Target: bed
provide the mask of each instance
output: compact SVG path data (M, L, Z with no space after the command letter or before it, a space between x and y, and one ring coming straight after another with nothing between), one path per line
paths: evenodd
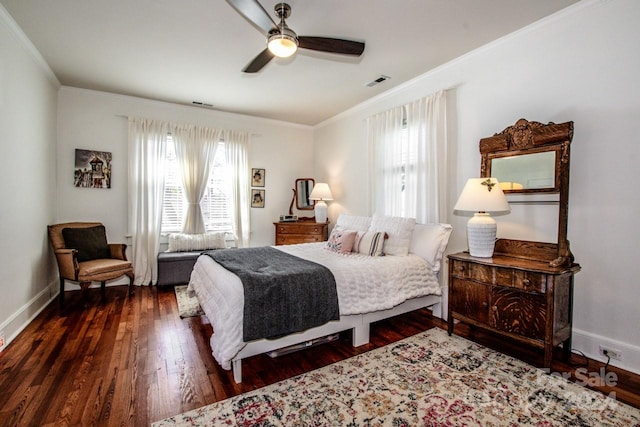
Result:
M189 284L189 292L196 295L213 328L213 334L210 340L213 356L223 369L233 369L234 380L239 384L242 380L242 359L301 343L310 343L319 338L347 330L353 330L352 346L358 346L369 343L369 325L373 322L425 307L432 307L434 314L439 316L442 290L438 278L441 260L451 232L451 226L444 224L417 224L409 222L410 227L403 223L406 251L403 255L371 256L356 252L329 250L327 242L279 246L273 247L286 253L327 267L335 278L340 315L339 319L275 339L257 339L245 342L243 336L244 291L242 282L238 276L220 265L207 255L200 256L195 264ZM394 244L401 242L397 237L403 232L390 226L388 216L376 222L376 218L348 216L340 215L334 230L352 229L362 234L373 226L390 229L385 244L389 252L394 252ZM243 249L229 249L234 252Z

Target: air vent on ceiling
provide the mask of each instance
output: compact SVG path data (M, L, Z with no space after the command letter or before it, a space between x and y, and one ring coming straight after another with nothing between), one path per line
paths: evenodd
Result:
M381 83L391 78L389 76L381 75L374 80L366 84L367 87L372 87Z
M192 104L196 106L207 108L213 108L213 104L201 102L199 101L192 101Z

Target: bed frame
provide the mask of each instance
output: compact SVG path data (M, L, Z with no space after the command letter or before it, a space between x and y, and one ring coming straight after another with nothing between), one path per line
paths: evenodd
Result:
M302 332L291 334L275 340L262 339L249 342L232 360L233 377L236 383L242 383L242 359L301 343L310 343L314 340L328 335L352 329L353 331L352 346L357 347L369 343L371 323L422 308L431 307L434 316L442 317L441 296L428 295L421 297L410 299L390 309L362 314L341 316L339 320L329 322L321 326L315 327Z

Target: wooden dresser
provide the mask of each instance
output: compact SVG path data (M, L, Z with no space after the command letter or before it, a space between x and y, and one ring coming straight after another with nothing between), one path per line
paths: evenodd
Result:
M548 264L557 255L557 244L498 239L493 258L472 257L466 252L449 255L448 331L451 336L454 330L454 319L495 332L518 342L544 349L544 367L550 367L553 349L563 342L563 355L566 360L571 351L573 288L575 274L581 267L575 263L567 267L552 267Z
M293 222L275 222L275 245L283 245L303 243L308 243L326 241L328 238L328 223L317 223L314 221L297 221Z

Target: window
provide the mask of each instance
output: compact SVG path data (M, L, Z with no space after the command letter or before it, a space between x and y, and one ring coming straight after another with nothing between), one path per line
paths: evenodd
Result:
M415 146L417 141L410 141L409 134L405 117L402 122L402 128L397 130L397 138L394 139L397 141L396 155L391 157L391 160L383 174L388 175L395 185L387 187L387 191L396 193L396 198L400 203L396 207L392 214L403 217L415 217L416 212L407 212L407 180L410 174L415 172L418 161Z
M446 96L444 90L437 93L374 115L367 119L367 137L371 155L370 161L371 212L395 216L414 217L421 222L438 222L447 217L446 186L447 169Z
M408 212L407 193L407 180L411 179L411 175L417 168L418 161L416 148L417 142L410 140L406 117L406 109L403 108L402 114L403 118L400 126L387 129L387 134L384 139L388 145L384 148L384 161L378 161L377 166L379 176L384 177L385 186L383 186L386 198L390 198L395 202L386 204L384 214L406 217L415 217L415 211Z
M204 196L200 203L205 224L205 230L208 232L221 231L233 233L233 220L231 216L229 196L231 189L231 169L226 163L225 146L223 141L218 146L215 154L213 170L209 178L207 188ZM161 233L173 233L182 231L183 222L187 207L187 203L184 196L172 139L170 135L167 142L166 165Z

